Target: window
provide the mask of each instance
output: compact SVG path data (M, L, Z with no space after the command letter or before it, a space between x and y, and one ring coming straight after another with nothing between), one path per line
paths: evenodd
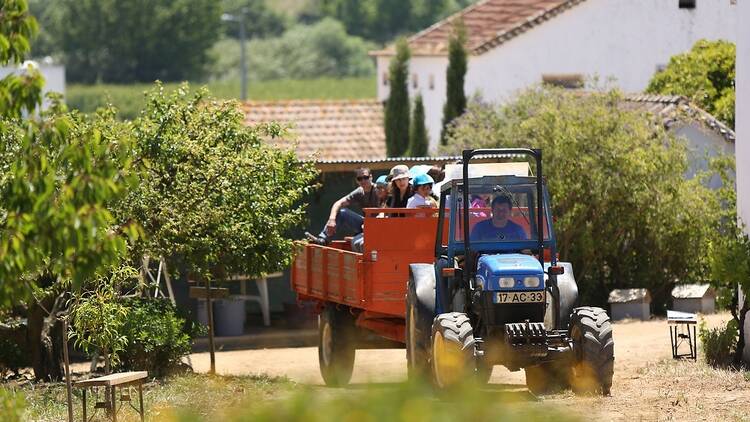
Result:
M419 88L418 87L418 77L416 73L413 73L412 76L412 87L415 89Z
M696 1L698 0L679 0L678 7L681 9L694 9L696 6Z
M547 84L568 89L574 89L583 88L584 84L584 80L583 75L579 74L542 74L542 83Z

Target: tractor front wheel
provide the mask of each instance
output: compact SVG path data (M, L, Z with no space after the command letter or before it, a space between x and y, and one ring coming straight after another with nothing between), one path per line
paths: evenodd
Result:
M600 393L605 396L610 394L614 369L614 344L610 319L605 310L597 307L581 307L573 310L570 322L570 335L573 342L573 351L574 358L572 367L571 386L576 393L593 394Z
M453 312L439 315L433 320L431 357L433 381L438 388L445 389L453 387L474 377L476 372L474 352L475 343L471 323L467 315L463 313Z
M319 318L319 342L318 351L321 374L327 386L340 386L348 384L352 375L355 356L355 329L353 317L346 309L337 309L335 305L331 304L324 309Z

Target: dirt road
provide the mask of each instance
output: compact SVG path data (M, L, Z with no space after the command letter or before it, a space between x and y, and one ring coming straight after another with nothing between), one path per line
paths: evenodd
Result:
M672 362L668 329L665 320L654 320L646 322L622 322L614 324L615 352L615 377L610 398L575 398L569 392L543 398L543 402L569 408L571 412L590 417L593 410L603 420L692 420L696 418L707 420L750 420L750 380L742 373L714 370L699 362ZM295 348L218 352L217 357L217 371L222 374L265 374L275 376L285 376L298 383L322 385L316 348ZM375 383L398 382L406 379L405 350L358 350L352 383ZM494 370L490 383L506 385L508 389L524 389L524 371L510 372L499 366ZM207 353L191 354L191 361L196 372L208 371L209 358ZM709 315L707 321L710 326L717 326L731 317L727 314Z

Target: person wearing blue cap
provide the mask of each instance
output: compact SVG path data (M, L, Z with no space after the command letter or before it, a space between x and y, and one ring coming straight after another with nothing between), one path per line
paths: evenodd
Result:
M407 208L437 208L437 204L434 198L429 194L431 194L434 181L430 175L424 173L416 176L412 181L415 188L415 194L407 201Z
M380 201L380 207L385 207L388 201L389 193L387 175L382 175L377 178L375 183L377 196Z

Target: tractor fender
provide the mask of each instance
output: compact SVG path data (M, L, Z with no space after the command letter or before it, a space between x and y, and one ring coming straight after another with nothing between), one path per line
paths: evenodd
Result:
M417 297L420 307L434 316L435 314L436 296L436 279L435 268L433 264L418 263L409 265L410 277L410 281L414 283Z
M564 274L557 276L557 282L560 294L560 312L559 319L561 322L560 327L567 327L569 323L571 313L578 299L578 287L573 272L572 264L568 262L558 262L559 265L564 267Z

